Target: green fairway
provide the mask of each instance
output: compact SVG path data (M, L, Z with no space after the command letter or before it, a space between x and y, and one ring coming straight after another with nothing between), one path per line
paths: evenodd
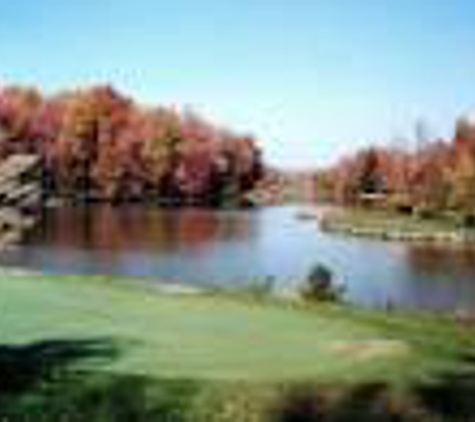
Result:
M171 294L146 286L143 282L74 277L54 277L3 274L0 278L0 416L9 421L162 421L247 421L266 422L284 420L293 415L317 414L323 396L325 411L339 420L387 421L396 410L403 415L424 411L429 415L427 420L448 412L437 403L447 400L449 412L453 412L453 397L457 397L455 409L464 417L475 415L472 403L475 381L467 386L443 377L466 373L475 347L473 328L467 323L461 324L447 317L418 314L390 314L327 304L306 305L277 299L254 299L250 297L212 293ZM405 392L401 401L398 391Z
M348 310L329 305L321 305L312 308L297 304L234 298L217 295L173 295L156 292L150 289L92 279L27 276L2 276L0 280L1 338L3 343L19 344L42 340L108 338L120 345L121 355L106 367L111 370L131 374L145 374L149 376L200 379L307 380L350 380L369 377L400 378L423 374L434 367L452 363L448 357L469 341L458 328L448 320L424 317L396 316L390 317L371 312Z

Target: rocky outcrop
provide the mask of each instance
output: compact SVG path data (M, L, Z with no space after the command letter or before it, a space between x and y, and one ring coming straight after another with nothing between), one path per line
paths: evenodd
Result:
M41 158L36 155L23 154L19 155L12 155L0 161L0 248L13 243L17 243L22 238L26 231L32 228L38 220L39 211L41 207L42 198L41 179Z

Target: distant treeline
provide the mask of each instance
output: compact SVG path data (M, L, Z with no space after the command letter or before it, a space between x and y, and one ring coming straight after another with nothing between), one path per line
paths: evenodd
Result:
M427 215L443 212L453 212L475 219L475 119L467 117L458 120L453 140L427 140L412 151L394 147L371 147L361 150L354 154L341 159L335 166L319 173L316 180L318 195L344 205L363 205L377 207L393 207L401 211L411 212L415 210Z
M213 125L191 111L178 112L172 108L160 107L143 107L109 86L100 86L67 92L52 96L44 96L37 89L26 87L0 87L0 159L16 153L34 153L42 156L44 189L49 195L83 201L100 200L110 201L155 200L162 203L220 205L228 202L239 203L263 175L263 167L260 150L252 136L242 136Z

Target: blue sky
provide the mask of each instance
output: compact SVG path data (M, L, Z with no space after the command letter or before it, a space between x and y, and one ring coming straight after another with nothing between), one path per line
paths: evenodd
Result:
M281 166L301 168L328 163L364 144L413 138L415 122L424 118L429 134L447 136L452 132L455 117L475 106L475 2L468 0L320 0L154 0L0 0L0 83L36 84L47 92L97 83L110 82L142 102L190 106L217 122L245 132L251 132L260 138L268 161Z

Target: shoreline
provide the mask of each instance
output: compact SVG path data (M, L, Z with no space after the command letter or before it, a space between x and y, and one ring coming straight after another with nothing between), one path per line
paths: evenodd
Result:
M365 210L344 210L339 212L329 212L322 214L318 220L320 229L324 232L342 234L357 237L363 237L386 241L394 241L416 243L427 243L451 246L475 247L475 230L471 230L452 227L448 227L448 223L435 220L424 220L414 217L385 214Z

